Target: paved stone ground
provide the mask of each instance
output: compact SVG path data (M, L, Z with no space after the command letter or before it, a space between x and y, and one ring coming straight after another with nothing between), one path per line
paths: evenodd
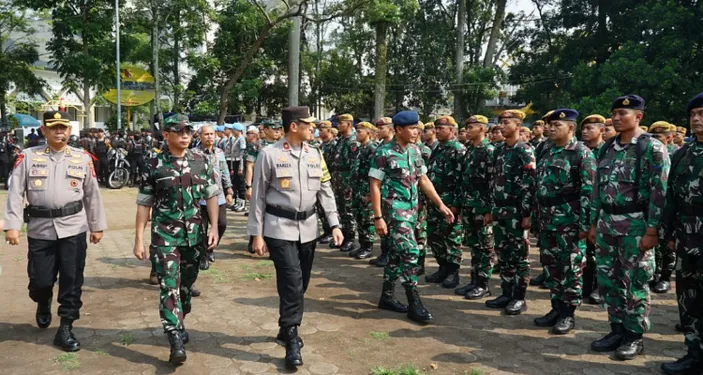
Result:
M277 298L272 264L267 260L250 256L245 249L245 217L230 212L228 230L217 252L217 261L209 271L201 273L197 284L204 294L196 300L186 323L191 336L186 364L176 368L167 363L168 345L158 318L157 288L147 284L149 266L132 256L136 191L132 188L118 191L103 190L110 228L99 246L89 246L83 300L82 318L74 326L83 348L72 360L51 345L58 318L47 331L38 329L34 322L35 304L27 297L26 238L19 247L0 246L1 286L0 307L0 374L58 374L67 372L91 374L263 374L286 373L283 364L284 349L274 342L277 326ZM652 313L653 331L645 337L646 355L626 363L589 350L589 343L603 335L608 329L606 313L599 307L585 306L577 311L577 329L567 336L555 336L533 325L532 320L549 311L548 292L530 287L528 294L529 311L519 316L509 317L484 307L483 301L467 301L438 286L420 285L427 308L436 316L433 325L421 326L408 321L404 315L379 310L375 307L380 293L382 271L323 246L318 249L311 285L306 296L306 311L300 333L305 342L303 353L305 363L298 374L367 374L376 366L395 367L410 363L432 374L584 374L588 375L657 374L659 365L684 353L683 338L672 329L678 318L674 294L654 295ZM497 289L499 280L495 276L491 285ZM537 257L533 248L532 261L536 266ZM4 206L5 196L0 194L0 205ZM462 282L468 280L464 271Z

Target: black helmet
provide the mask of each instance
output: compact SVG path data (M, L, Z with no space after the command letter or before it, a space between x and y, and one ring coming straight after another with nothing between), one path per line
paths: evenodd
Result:
M75 135L71 135L69 138L69 142L72 143L77 142L79 141L79 137Z

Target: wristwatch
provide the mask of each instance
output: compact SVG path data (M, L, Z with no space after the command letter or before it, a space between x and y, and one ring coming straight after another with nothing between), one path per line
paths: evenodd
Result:
M338 225L333 225L335 226L331 226L330 229L331 230L337 229L341 229L342 228Z
M248 184L246 185L245 185L247 189L251 188L252 186Z
M374 219L374 221L382 220L384 218L381 216L376 216L372 219Z

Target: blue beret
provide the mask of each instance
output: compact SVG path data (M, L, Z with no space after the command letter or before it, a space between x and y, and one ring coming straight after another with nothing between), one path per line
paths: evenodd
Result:
M231 130L233 129L233 125L235 124L225 124L224 127L225 129L229 129Z
M240 123L237 122L232 125L232 129L235 130L242 132L244 131L244 126Z
M393 126L401 126L416 125L419 121L419 116L417 112L413 111L401 111L396 114L392 119Z
M579 112L575 110L567 108L560 108L562 109L557 109L553 111L547 119L547 121L556 121L554 120L571 121L576 122L579 115Z
M641 97L637 95L625 95L614 100L611 108L611 112L613 109L622 108L640 110L644 110L645 104L645 100Z
M218 132L224 132L225 126L223 125L218 125L216 126L215 127L215 131Z
M696 109L694 108L699 108L703 107L703 92L702 92L692 99L689 103L687 107L687 114L690 114L691 110Z
M318 138L316 137L319 137L319 130L317 129L315 129L314 136L314 137Z

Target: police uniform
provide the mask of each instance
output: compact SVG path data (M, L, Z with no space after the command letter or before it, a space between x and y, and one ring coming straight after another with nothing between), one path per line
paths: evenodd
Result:
M248 219L248 235L263 237L276 269L280 316L278 322L281 329L278 337L286 342L286 366L293 367L302 365L297 327L302 323L304 307L304 294L309 284L318 230L318 213L314 205L319 200L329 224L333 228L340 226L333 193L330 184L330 176L321 152L304 142L299 146L293 146L285 137L274 144L259 151L254 170L250 211ZM310 115L307 107L289 107L282 110L282 117L285 123L311 123L315 120Z
M80 345L71 332L73 321L79 319L79 311L82 305L81 297L87 245L86 232L103 232L107 227L106 220L92 159L80 149L66 146L59 152L45 146L37 146L23 150L16 160L10 182L5 215L5 230L20 230L23 222L27 222L29 293L31 299L38 303L36 320L40 328L47 328L51 322L51 305L54 283L59 275L58 314L61 318L61 325L53 343L67 351L76 351L80 349ZM64 112L45 112L44 117L44 127L69 126L69 115ZM25 195L29 205L24 207Z

